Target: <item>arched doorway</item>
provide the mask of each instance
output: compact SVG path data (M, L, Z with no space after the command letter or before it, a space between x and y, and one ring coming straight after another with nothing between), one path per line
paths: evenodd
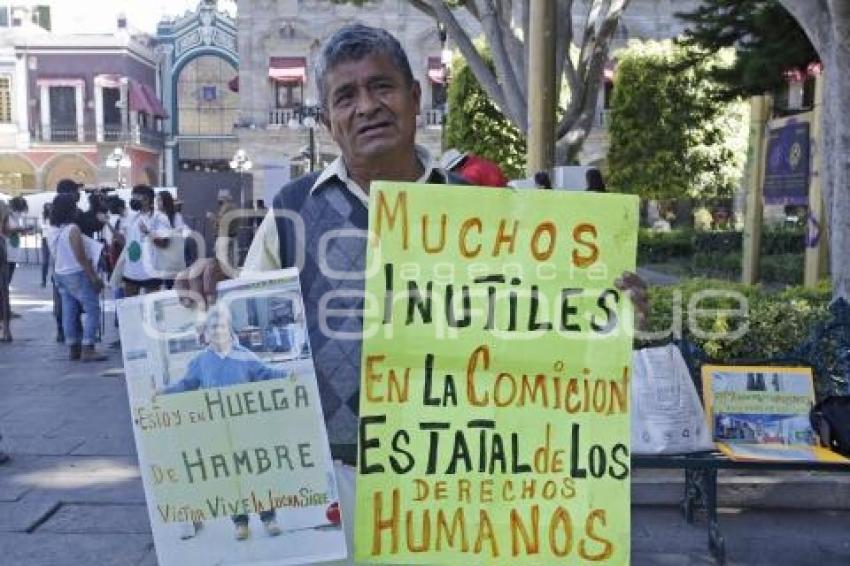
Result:
M175 114L177 166L175 181L183 206L184 219L205 235L210 246L214 238L207 221L207 214L216 210L216 194L221 189L230 189L237 203L241 202L242 186L250 184L231 171L229 163L239 144L233 130L239 114L239 95L231 89L229 83L237 73L236 66L223 56L209 52L195 56L183 65L178 64L175 68L176 116Z
M43 178L43 185L46 190L54 190L58 182L62 179L68 178L80 183L87 185L91 185L95 183L97 170L89 162L79 155L64 154L55 157L48 162L45 166Z
M177 134L179 138L179 158L181 170L206 171L227 170L227 165L236 148L236 141L233 128L238 116L239 95L229 88L228 84L237 73L236 67L224 58L213 54L205 54L194 58L179 70L176 83L177 101Z
M6 154L7 155L0 155L0 190L7 193L14 195L36 191L36 171L32 164L25 159L19 156Z

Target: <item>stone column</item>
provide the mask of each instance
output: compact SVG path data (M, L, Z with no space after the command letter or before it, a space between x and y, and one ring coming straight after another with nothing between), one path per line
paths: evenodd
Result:
M19 149L23 149L29 146L30 140L29 107L28 83L27 78L26 57L21 57L16 60L15 79L14 83L15 87L14 95L16 114L13 119L17 124L17 132L16 145Z
M174 97L172 76L173 68L173 45L164 45L161 47L162 53L161 62L158 75L160 85L161 99L170 117L163 119L163 131L166 138L174 135L174 119L177 109L173 102Z
M77 128L77 140L81 142L85 142L85 124L84 117L85 113L84 88L85 84L81 82L75 85L76 126Z
M104 119L103 96L103 85L95 78L94 85L95 117L95 122L96 140L99 144L104 142Z
M42 133L42 139L48 142L51 138L52 134L50 130L50 105L49 86L43 83L39 85L40 95L40 118Z

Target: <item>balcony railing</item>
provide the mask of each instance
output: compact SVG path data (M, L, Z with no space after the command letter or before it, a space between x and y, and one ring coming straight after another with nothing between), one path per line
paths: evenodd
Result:
M108 125L98 128L86 128L73 125L54 125L44 126L40 125L31 132L31 139L37 143L65 144L74 143L129 143L157 148L162 147L164 138L161 132L135 124L127 128L117 125Z
M299 121L299 108L274 108L269 110L269 128L284 128L288 126L291 120ZM445 112L441 109L427 109L423 112L422 121L422 126L430 128L440 128L443 124Z
M132 125L130 132L130 142L139 145L143 145L155 148L161 148L164 143L164 137L163 133L149 128L145 128L138 125Z
M429 128L440 127L443 125L444 117L444 111L441 109L426 109L424 112L424 119L423 117L424 126Z
M42 143L83 143L87 142L94 143L95 139L94 131L72 124L53 124L49 125L41 125L31 132L31 136L34 141Z
M274 108L269 110L269 126L273 128L283 128L287 127L290 121L294 119L297 121L297 108Z

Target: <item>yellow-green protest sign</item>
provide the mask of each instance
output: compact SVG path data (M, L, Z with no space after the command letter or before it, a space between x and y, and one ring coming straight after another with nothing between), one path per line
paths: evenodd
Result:
M613 286L615 279L635 266L637 198L622 195L374 183L371 192L361 391L355 543L357 560L401 564L515 563L546 564L586 561L627 564L630 550L629 386L633 317L631 301Z

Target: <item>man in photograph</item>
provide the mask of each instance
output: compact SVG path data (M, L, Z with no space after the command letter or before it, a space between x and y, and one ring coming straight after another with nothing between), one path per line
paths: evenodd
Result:
M190 361L183 378L175 384L157 390L157 395L167 395L202 389L218 388L273 379L294 378L292 370L272 366L265 363L251 351L239 344L232 327L230 313L226 307L219 306L210 310L206 318L202 334L207 346ZM276 514L274 510L260 512L260 516L265 532L270 536L277 536L282 532L276 520ZM235 534L237 540L246 540L250 535L248 514L240 514L232 517L236 529ZM185 539L193 537L202 524L196 523L185 523L181 538Z

